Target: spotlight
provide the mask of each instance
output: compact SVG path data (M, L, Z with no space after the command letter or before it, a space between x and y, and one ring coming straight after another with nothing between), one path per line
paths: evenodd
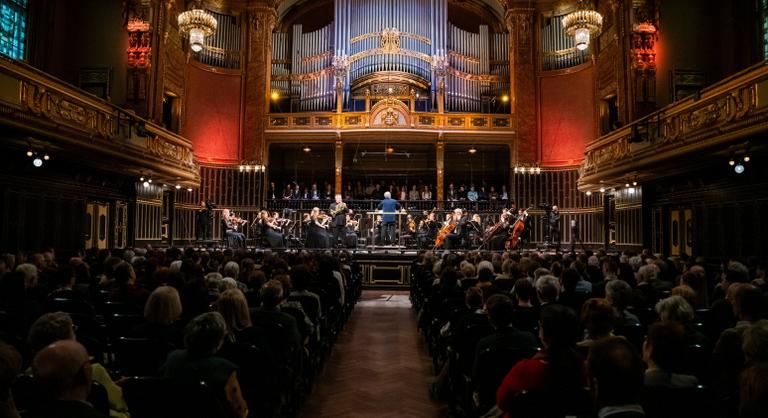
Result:
M540 174L541 173L541 169L540 167L536 167L535 170L536 174Z
M26 154L28 157L32 157L34 154L35 153L31 150L28 150L26 153Z
M151 184L152 183L152 179L151 178L146 181Z
M191 188L187 188L188 193L189 192L192 192L194 190Z
M50 160L50 156L46 153L45 155L44 153L43 159L46 161Z
M245 170L245 166L241 165L239 167L239 171L242 172Z
M144 181L143 183L143 187L148 188L150 186L150 182L148 181Z
M728 162L728 163L730 166L734 166L736 164L734 159L732 157Z
M604 193L605 192L605 188L602 187L599 189L600 193Z
M475 154L477 151L477 149L473 146L469 148L468 152L471 154Z
M307 153L311 152L311 148L308 146L304 146L302 150L303 150L303 152Z
M181 185L178 185L178 184L174 187L178 190L179 189L181 189Z
M33 165L36 167L41 167L43 164L43 160L39 157L35 157L33 160Z
M501 97L501 101L504 103L507 103L509 100L509 96L505 94Z
M416 92L415 94L415 98L417 98L417 100L420 96L419 92Z
M625 182L625 188L629 188L630 186L631 185L627 182L626 184Z
M590 191L586 191L586 196L591 196L592 192Z
M734 171L738 174L742 174L745 170L745 169L744 165L740 164L738 164L734 166Z
M637 186L638 182L637 184L637 181L633 181L632 184L633 186Z
M748 155L746 155L743 157L743 161L746 162L750 162L750 158L751 159Z
M278 92L275 91L271 93L271 99L274 100L278 100L280 96Z
M390 154L394 153L395 149L392 147L390 146L386 148L386 152Z
M142 182L146 179L142 176L142 178L141 176L139 180Z

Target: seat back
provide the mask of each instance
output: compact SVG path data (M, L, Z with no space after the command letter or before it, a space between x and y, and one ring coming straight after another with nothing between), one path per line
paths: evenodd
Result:
M18 376L11 389L14 402L17 409L21 412L28 411L45 403L47 396L44 391L39 382L34 376L23 374ZM98 382L92 381L90 393L87 400L97 410L105 416L109 416L109 401L107 392L105 387Z
M625 324L615 329L615 334L624 337L631 342L636 349L641 353L644 339L646 332L647 327L642 324Z
M94 315L94 309L92 305L83 300L56 297L47 300L45 304L45 310L48 312L53 312L60 311L72 314Z
M317 315L319 304L318 300L312 296L304 295L297 295L293 296L289 296L288 301L297 301L301 304L304 311L313 323L317 324Z
M174 349L172 345L166 342L145 338L118 337L114 344L115 364L121 375L126 376L154 376L165 361L169 353Z
M494 328L489 324L469 324L463 327L458 335L454 345L458 356L457 370L467 375L471 374L471 369L474 361L475 351L477 344L481 339L494 333Z
M122 313L113 313L105 316L105 323L106 321L108 335L113 338L116 338L128 335L133 328L145 322L143 315Z
M648 387L644 388L641 399L641 403L647 418L695 418L707 416L711 416L715 406L711 399L709 389L700 385L688 388Z
M523 391L515 395L512 402L512 409L516 418L562 418L566 416L592 416L594 412L593 402L590 393L585 389L581 389L568 392L555 392L544 390Z
M228 416L229 413L222 400L223 393L218 395L204 382L183 382L167 378L155 377L129 377L122 384L124 398L131 413L132 418L171 418L175 417L196 418L215 418Z

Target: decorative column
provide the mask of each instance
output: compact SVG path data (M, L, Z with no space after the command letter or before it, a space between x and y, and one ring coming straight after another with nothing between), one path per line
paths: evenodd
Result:
M409 105L410 119L410 124L411 128L415 128L415 106L416 94L415 90L411 87L409 94L409 99L410 107Z
M257 0L247 9L248 20L247 47L245 51L245 63L243 83L243 105L244 111L243 118L241 158L245 160L252 160L261 163L265 162L265 140L264 131L266 127L266 120L269 109L271 75L272 33L277 19L276 0Z
M444 150L445 142L444 144L443 134L441 133L438 137L436 145L436 167L437 171L436 188L436 200L438 200L438 207L442 209L442 202L444 199Z
M533 37L535 9L528 7L528 2L522 2L508 1L505 16L505 22L509 32L510 82L510 96L511 104L510 108L516 122L516 139L519 143L516 158L532 162L537 160L538 143L536 109L535 50L533 43L535 38ZM525 7L517 7L517 3L525 4Z
M365 114L366 112L365 121L365 127L369 127L370 125L370 120L371 98L371 93L370 89L366 88L365 93Z
M635 72L630 76L634 78L632 95L635 99L633 119L640 118L656 110L656 48L655 44L658 38L658 19L655 2L647 1L633 2L632 21L632 53L634 57L632 64Z
M340 137L340 134L337 134L337 138L335 142L335 193L343 195L342 178L343 156L343 143Z

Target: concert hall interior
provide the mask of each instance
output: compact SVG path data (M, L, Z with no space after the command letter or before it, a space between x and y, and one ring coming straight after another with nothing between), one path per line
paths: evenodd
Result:
M768 409L768 297L768 0L0 0L0 403L0 416L237 417L438 417L759 417Z

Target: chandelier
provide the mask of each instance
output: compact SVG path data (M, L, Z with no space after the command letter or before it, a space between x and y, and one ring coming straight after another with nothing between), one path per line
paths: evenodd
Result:
M202 9L193 9L181 13L178 17L178 24L181 35L189 38L189 44L191 49L196 53L202 51L205 45L205 38L213 35L217 27L217 20L209 13Z
M585 0L579 0L579 2L577 10L565 16L562 22L567 35L573 36L578 50L584 50L588 48L590 41L590 37L600 32L602 28L602 18L601 14L594 10L590 9Z

